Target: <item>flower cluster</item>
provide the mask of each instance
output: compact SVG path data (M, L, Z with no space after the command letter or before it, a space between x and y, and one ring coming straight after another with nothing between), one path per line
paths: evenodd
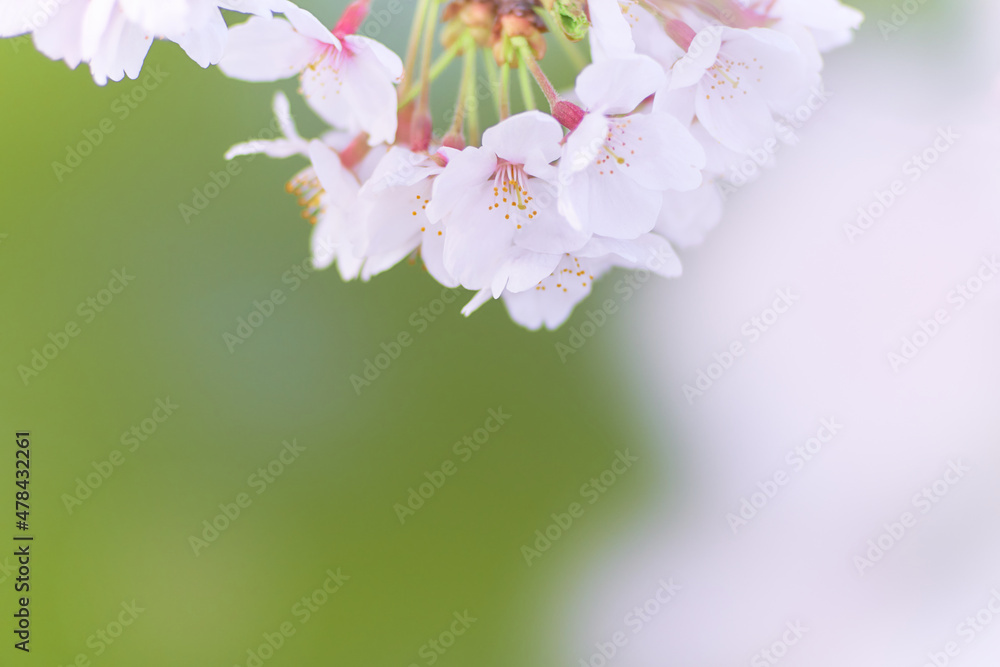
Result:
M187 0L11 0L18 8L0 13L0 35L32 31L41 52L72 64L88 61L97 81L136 75L152 36L177 41L199 64L217 63L226 76L251 81L274 81L297 76L307 105L333 129L318 139L305 140L293 126L288 99L279 92L274 106L284 137L234 146L226 157L258 152L279 158L300 155L310 163L288 183L312 224L312 259L319 269L335 264L343 279L368 279L408 258L418 260L439 283L476 292L463 311L467 315L487 301L502 298L513 320L530 329L559 327L602 275L615 267L647 270L666 277L679 276L682 267L672 247L698 244L722 216L721 182L729 166L780 139L781 120L796 113L820 83L823 52L848 42L863 16L833 0L417 0L406 60L361 32L371 0L354 1L332 29L289 1L245 0L221 4ZM540 65L550 42L558 44L579 67L574 89L559 93ZM440 100L437 77L457 60L463 64L444 129L435 132L430 99ZM223 31L220 7L256 15ZM30 22L33 8L60 5L40 27ZM496 123L481 132L480 121L487 113ZM580 52L580 39L589 42L589 63ZM546 112L535 104L538 91L545 97Z
M232 0L225 2L198 0L4 0L0 12L0 38L31 34L37 49L54 60L63 60L73 69L83 62L88 63L95 82L103 86L108 80L119 81L126 77L136 79L153 40L159 38L175 42L196 62L203 67L219 63L226 47L227 25L221 9L270 16L272 11L283 11L287 4L284 0Z

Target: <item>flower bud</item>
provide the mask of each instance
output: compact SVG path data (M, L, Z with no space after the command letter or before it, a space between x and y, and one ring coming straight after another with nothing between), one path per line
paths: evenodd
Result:
M479 47L485 47L489 46L494 24L496 23L495 3L482 0L455 0L446 7L442 16L445 26L442 32L442 43L445 48L449 48L466 32L470 33Z
M585 116L585 112L578 106L565 100L561 100L556 103L552 109L552 115L558 122L571 131L576 129Z
M410 141L411 149L416 152L427 151L432 138L433 130L432 121L429 115L423 114L414 116L411 126Z
M498 21L494 24L493 41L493 51L496 62L501 65L507 63L516 66L518 59L510 46L510 38L523 36L537 59L543 58L546 51L546 42L543 34L547 29L543 20L535 13L535 8L540 6L538 0L498 0Z
M546 8L553 16L556 24L568 39L575 42L584 38L587 34L590 23L586 11L587 4L586 0L546 0Z
M442 146L459 150L466 148L466 143L461 133L455 132L450 132L442 138Z

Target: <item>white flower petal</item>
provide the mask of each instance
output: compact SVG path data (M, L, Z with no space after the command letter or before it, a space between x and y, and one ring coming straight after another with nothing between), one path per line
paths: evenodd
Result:
M699 188L688 192L669 192L664 194L664 203L655 230L679 247L685 248L701 244L709 231L718 225L723 215L723 200L718 187L714 182L707 182Z
M420 238L419 234L410 239L409 243L399 245L384 253L373 253L369 251L364 253L364 263L361 269L360 276L362 280L367 281L373 277L394 267L419 247Z
M615 265L631 268L648 270L662 277L670 278L682 276L682 266L679 258L670 243L663 237L657 234L650 233L631 240L609 239L595 236L588 245L574 254L581 258L609 258Z
M282 91L278 91L275 95L272 106L275 117L283 134L290 140L295 141L304 141L298 132L291 114L290 102L286 94Z
M219 2L219 7L240 13L253 14L260 16L269 17L272 12L276 12L283 13L290 4L287 0L231 0L228 2Z
M631 29L621 10L618 0L589 0L588 9L591 21L591 27L589 33L592 57L595 62L606 59L621 57L635 53L635 44L632 38Z
M111 22L116 0L89 0L82 27L82 51L84 60L91 60L103 43L109 39L108 32L111 28Z
M87 8L87 0L73 0L61 6L62 11L55 12L46 22L40 24L33 33L35 47L46 56L55 60L64 60L70 68L76 68L83 59L82 50L82 35L80 27Z
M344 166L336 152L317 140L312 140L309 145L309 157L321 185L326 192L336 200L343 195L356 195L360 187L354 174Z
M595 234L622 239L636 238L652 229L659 214L662 203L662 192L642 186L621 170L612 170L596 175L589 170L590 207L588 212L590 217L590 228Z
M604 60L588 66L577 77L575 90L579 98L590 111L599 111L607 115L625 114L631 112L645 99L650 96L664 84L666 78L662 67L651 58L640 55Z
M643 4L634 0L624 0L623 4L627 6L626 12L636 52L650 56L662 66L668 68L684 55L685 51L672 40L665 31L663 22L644 8Z
M493 201L492 185L484 183L473 190L454 211L447 224L443 257L445 269L464 287L475 290L481 289L491 284L499 263L513 242L514 230L512 225L500 224L490 216L484 214Z
M157 0L153 2L146 0L117 0L117 6L125 15L130 22L140 25L147 31L154 32L159 35L164 34L177 34L188 30L197 25L193 19L192 15L196 7L203 3L193 3L189 0ZM215 13L220 14L215 6L211 6Z
M315 41L296 32L288 21L274 18L263 18L255 16L246 21L229 29L228 42L225 53L218 66L228 77L250 81L273 81L294 76L304 69L320 55L322 45Z
M253 140L236 144L227 151L223 157L227 160L231 160L237 157L248 155L263 154L273 158L281 159L296 155L307 155L307 151L303 150L304 142L301 143L284 139L276 139L274 140Z
M558 184L558 210L576 230L590 232L590 187L588 171L603 152L610 121L600 113L586 114L579 125L567 136L559 163Z
M419 243L421 228L425 228L430 224L422 208L429 195L430 182L409 187L393 188L374 197L366 197L362 191L360 198L360 213L357 227L365 231L365 243L360 246L365 254L377 255L402 253L400 258L414 249Z
M90 66L93 79L100 85L104 85L108 79L119 81L126 76L133 79L139 75L144 59L152 42L152 37L142 27L130 22L121 14L115 14L112 18L103 37L97 44L97 49L90 59Z
M811 30L815 38L819 50L825 52L850 42L853 37L853 31L859 28L864 19L864 14L856 9L842 4L837 0L777 0L770 13L789 22L803 25Z
M738 89L734 90L713 91L703 83L695 100L695 106L698 119L707 131L724 146L740 153L758 148L769 139L774 137L775 128L771 111L761 96L749 90Z
M426 210L430 221L436 222L454 214L456 210L464 206L467 198L475 196L477 187L491 177L497 166L496 154L485 148L468 147L461 151L450 153L448 164L434 182L431 201Z
M574 307L591 293L593 283L606 269L609 263L602 260L586 259L573 254L566 254L561 257L559 263L551 275L543 279L535 286L517 293L504 291L503 298L509 314L514 321L530 330L536 330L544 326L553 330L562 325L570 315Z
M613 141L619 142L611 147L624 161L616 167L645 187L658 190L692 190L702 183L701 171L706 162L705 152L701 145L681 123L671 115L654 113L647 115L638 114L619 120L615 125L622 130L613 132Z
M311 13L290 2L286 2L280 10L287 18L296 31L304 36L335 47L339 50L341 46L340 40Z
M671 67L670 89L674 90L691 86L701 81L707 70L714 65L722 44L723 29L713 25L705 28L697 33L685 55Z
M566 217L559 213L557 191L554 185L542 179L531 178L526 181L524 193L526 206L523 210L510 209L511 221L515 224L514 241L515 245L535 252L560 254L575 250L584 245L591 235L588 231L573 226Z
M485 131L482 137L482 146L491 150L499 157L511 163L525 165L528 169L550 163L559 157L561 150L560 143L564 137L561 125L551 116L538 111L526 111L512 116Z
M428 158L426 154L414 152L402 146L391 147L380 161L371 176L365 183L362 189L362 195L376 195L387 190L412 186L416 185L442 172L444 168Z
M339 220L332 216L323 216L316 224L313 230L310 241L313 267L321 270L329 267L337 258L337 236Z
M560 262L562 255L535 252L516 247L510 249L502 260L491 285L491 290L494 298L499 298L505 289L509 292L514 293L521 292L534 287L541 281L552 274Z
M485 288L478 291L470 301L462 308L461 313L467 317L477 310L491 298L491 289Z
M203 68L219 63L225 53L228 31L227 25L220 12L216 10L214 17L198 28L193 28L172 36L168 34L170 39L180 45L190 58Z
M355 132L368 132L370 145L394 142L397 126L397 96L391 77L375 54L369 49L365 48L351 52L338 53L328 46L327 54L302 73L302 91L313 110L331 125Z
M3 0L0 4L0 37L9 37L35 31L43 26L63 8L59 5L53 6L53 0Z
M437 282L446 287L459 287L458 283L445 268L443 257L445 240L443 226L439 224L430 224L422 234L420 249L420 254L425 266L429 273Z
M376 40L360 35L348 35L344 40L351 51L357 52L364 50L370 51L372 55L376 58L390 78L397 83L401 80L403 73L403 62L397 54Z
M666 113L673 116L686 126L691 124L695 116L695 97L697 93L696 87L675 88L670 85L670 74L665 83L655 94L652 110L655 113Z
M747 78L750 86L760 92L772 107L784 103L793 103L808 90L806 71L806 58L792 38L775 30L759 28L754 28L744 31L728 30L723 52L730 62L746 62L750 67Z

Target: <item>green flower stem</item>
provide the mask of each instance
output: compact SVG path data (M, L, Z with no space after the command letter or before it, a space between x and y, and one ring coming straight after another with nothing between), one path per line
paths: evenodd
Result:
M478 145L480 140L479 101L476 90L477 78L477 47L471 35L467 33L465 51L465 81L467 121L468 136L467 140L470 145Z
M416 113L413 119L417 120L422 116L426 116L429 112L429 105L431 77L431 57L433 48L435 29L437 22L437 14L439 0L431 0L427 9L426 24L423 36L421 69L421 81L417 88L419 92Z
M425 17L429 0L418 0L413 18L404 65L403 81L402 81L399 89L401 98L409 93L413 69L415 65L419 45L421 41L421 32L424 27Z
M461 41L454 44L448 49L437 57L433 63L429 67L429 79L432 83L447 67L451 63L462 48ZM423 88L423 78L417 84L411 87L407 93L400 98L398 108L402 108L418 96Z
M556 39L561 49L573 65L576 70L581 70L586 67L588 63L586 58L581 52L576 43L572 42L565 34L563 30L558 26L549 11L544 11L535 9L542 18L548 28L549 32L556 35Z
M551 111L559 101L559 96L555 89L542 70L525 38L521 37L515 37L511 40L513 46L517 49L520 59L521 64L528 68L546 97Z
M491 51L487 50L484 54L483 58L485 67L490 81L490 89L495 105L499 117L501 107L499 91L500 89L500 78L499 71Z
M532 84L531 75L526 64L522 61L518 69L522 98L526 109L531 110L536 110L537 106L535 101L534 92L532 88Z
M500 89L499 93L500 101L499 100L500 107L499 112L500 120L504 120L510 116L510 64L506 62L500 66Z

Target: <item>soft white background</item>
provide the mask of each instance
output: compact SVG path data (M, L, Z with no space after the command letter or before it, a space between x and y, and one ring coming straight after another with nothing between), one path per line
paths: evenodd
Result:
M726 218L702 246L684 253L685 276L677 282L649 286L629 313L634 339L621 343L650 440L671 444L660 460L665 487L654 508L598 557L583 585L566 600L566 664L579 665L616 631L625 630L630 641L609 663L624 667L749 665L755 653L780 638L787 622L799 620L809 630L778 664L811 667L922 666L950 640L962 650L949 664L970 667L1000 665L1000 615L969 645L956 635L956 625L985 606L1000 577L1000 276L959 312L946 299L950 290L976 273L984 256L1000 255L1000 44L995 36L1000 14L994 1L922 9L935 15L908 25L884 41L875 26L881 14L870 12L865 34L854 45L829 56L825 79L834 97L800 132L801 143L781 150L777 167L730 199ZM737 339L743 323L769 306L779 288L789 288L801 298L707 393L690 406L680 389ZM811 436L827 416L834 416L845 428L735 536L724 518L765 479L788 467L785 454ZM853 245L842 228L896 178L907 181L907 193ZM918 515L917 523L875 566L859 576L853 559L905 510ZM897 374L886 357L940 307L952 316L937 337ZM653 595L661 577L671 577L683 589L639 634L623 626L624 614ZM903 164L932 144L938 129L951 126L962 138L916 184L903 175ZM914 509L911 498L959 459L973 468L928 515Z

